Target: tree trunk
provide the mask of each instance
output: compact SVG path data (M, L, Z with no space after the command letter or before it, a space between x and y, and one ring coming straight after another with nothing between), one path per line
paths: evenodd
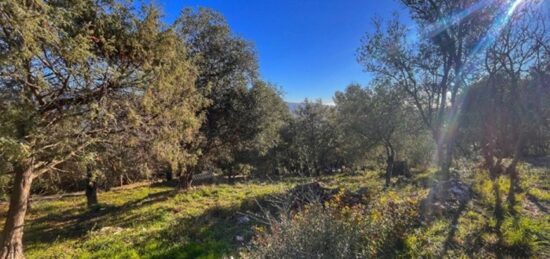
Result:
M28 162L16 167L15 173L13 190L10 196L10 202L1 241L2 245L2 250L0 256L1 259L13 259L24 258L23 249L23 236L24 222L27 209L28 200L30 195L31 186L33 178L32 169L32 163Z
M86 190L87 204L89 208L93 207L98 204L97 191L97 187L95 182L89 182L86 187Z
M509 210L513 216L516 212L514 207L515 205L516 198L516 194L519 190L519 176L517 172L516 165L516 161L514 160L511 165L507 168L507 173L509 174L510 180L510 185L507 197L507 199L509 206Z
M449 75L451 68L449 62L445 57L445 64L444 64L442 81L440 83L441 90L442 96L440 97L438 111L436 118L436 132L437 154L438 164L440 168L440 173L444 180L449 178L449 169L450 165L447 160L447 147L448 145L446 137L447 135L447 128L445 125L445 120L447 103L447 92Z
M495 196L495 201L494 214L497 221L497 225L496 227L497 231L500 230L500 227L504 218L504 213L501 200L500 191L498 180L499 179L495 178L493 180L492 178L493 184L493 189Z
M192 169L187 169L187 170L181 165L178 166L179 180L179 188L184 190L190 188L192 184Z
M85 194L87 199L87 204L88 208L94 207L94 206L98 204L97 191L97 183L92 169L88 165L87 169Z
M88 169L87 172L86 186L85 193L87 200L87 204L88 208L91 208L98 204L97 191L97 184L95 178L91 169Z
M234 172L233 168L229 168L228 170L229 170L227 175L228 177L228 181L230 184L234 184L235 183L236 175L235 170Z
M438 146L437 150L438 154L438 159L440 170L441 175L443 180L448 180L450 177L450 168L452 161L453 153L452 155L453 147L452 149L453 143L450 142L452 141L446 140L445 142L439 145Z
M442 128L436 133L436 144L437 142L436 148L437 162L440 170L440 174L443 179L445 180L449 178L450 170L450 163L448 160L449 156L448 155L448 144L445 138L445 134L442 132L446 129Z
M391 179L393 172L394 163L395 153L391 145L392 144L388 144L386 148L387 154L387 163L385 181L385 186L388 187L389 187L391 183Z
M444 165L444 172L446 172L447 179L451 176L451 172L450 169L453 161L455 142L455 136L454 129L451 129L451 132L449 133L447 142L446 149L445 157L443 165Z
M179 185L180 189L187 189L191 187L192 185L192 174L190 173L185 173L181 175L180 176L180 183Z
M165 172L166 181L169 182L171 182L173 179L173 173L171 168L170 167L166 169Z
M515 213L514 207L516 198L515 199L515 194L520 191L520 179L519 175L517 171L517 165L520 159L522 143L522 136L520 136L517 141L517 143L515 148L513 160L507 168L506 171L510 178L510 186L507 199L510 207L510 212Z

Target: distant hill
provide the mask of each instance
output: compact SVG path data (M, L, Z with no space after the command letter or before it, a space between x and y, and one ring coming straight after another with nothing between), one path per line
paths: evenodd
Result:
M286 102L287 105L289 109L292 114L297 115L297 113L299 109L304 107L305 105L305 103L301 102L302 103L292 102ZM324 106L334 106L334 104L328 103L323 103Z
M296 113L300 108L304 107L305 103L286 102L287 105L289 109L292 113Z
M287 102L286 103L287 105L292 114L296 114L298 110L299 109L303 107L304 105L304 103Z

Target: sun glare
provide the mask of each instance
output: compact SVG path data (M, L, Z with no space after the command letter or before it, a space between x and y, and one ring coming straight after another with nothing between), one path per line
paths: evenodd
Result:
M508 10L507 15L509 16L513 15L514 12L523 1L524 3L524 0L518 0L514 1Z
M474 68L475 64L475 58L480 53L487 49L490 45L494 43L499 36L502 30L511 20L514 14L525 0L517 0L513 1L503 1L500 14L496 16L492 24L487 31L487 35L483 36L466 59L463 68L459 73L464 74L471 72ZM428 31L428 35L432 37L437 34L468 17L481 9L499 0L481 0L463 11L448 18L444 19L431 27ZM449 117L449 129L446 135L452 135L457 127L459 115L459 110L451 110ZM460 76L456 77L466 80ZM464 91L468 91L467 87Z

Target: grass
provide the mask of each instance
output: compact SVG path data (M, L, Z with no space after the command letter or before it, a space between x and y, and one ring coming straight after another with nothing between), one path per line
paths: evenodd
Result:
M295 184L313 180L302 178L291 178L280 181L268 182L249 181L245 183L199 186L185 192L176 192L173 187L158 184L99 193L100 206L93 210L88 210L83 196L33 202L25 228L25 248L27 258L217 258L233 256L237 257L245 250L254 233L256 221L238 222L244 213L258 210L258 204L263 204L273 194L283 193ZM550 218L547 211L550 193L546 169L523 166L522 171L522 191L516 195L518 213L511 214L505 200L509 185L507 178L503 177L497 181L503 197L505 215L501 222L496 221L493 214L494 203L493 184L482 171L464 175L462 180L473 187L475 198L454 218L440 218L408 229L402 234L403 247L399 254L404 257L495 257L502 253L520 257L550 257ZM416 174L409 181L401 181L387 190L383 190L383 179L377 173L369 172L353 175L328 176L317 178L328 186L351 190L366 187L372 195L371 200L373 204L383 204L389 199L395 201L407 199L417 203L426 197L436 172L432 170ZM0 208L0 216L3 222L6 210L5 206ZM383 217L384 212L375 212L371 215Z
M496 257L509 256L515 258L531 257L536 258L550 258L550 216L547 210L550 204L547 198L550 194L550 187L547 168L536 168L524 165L520 167L521 189L516 195L516 204L512 209L506 200L510 185L509 178L505 176L501 176L493 182L483 170L474 170L466 174L461 175L463 181L473 187L474 197L460 213L451 218L441 218L424 224L418 228L409 230L405 239L405 243L407 248L404 254L408 257L428 257L471 258ZM501 203L504 211L502 220L496 219L494 212L495 202L494 183L501 194ZM425 175L421 174L415 178L425 181Z
M249 226L236 224L237 212L244 212L255 204L256 200L266 195L282 192L288 187L285 183L249 183L245 184L203 186L184 192L177 192L170 186L150 186L100 193L99 198L101 203L99 207L91 211L86 208L84 197L75 197L52 201L41 201L34 204L28 215L25 236L26 254L28 258L104 258L108 257L127 258L157 258L169 256L173 257L190 258L201 257L205 258L216 257L236 252L236 248L241 245L234 240L236 235L251 235Z

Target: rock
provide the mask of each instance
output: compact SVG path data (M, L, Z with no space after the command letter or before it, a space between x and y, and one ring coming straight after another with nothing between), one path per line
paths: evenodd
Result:
M445 181L443 181L436 184L432 187L427 197L422 201L420 206L421 216L424 220L428 220L433 217L444 216L446 215L460 213L460 211L472 197L472 190L468 185L456 179Z
M291 208L294 210L300 209L306 204L317 202L321 204L335 197L339 193L338 189L324 187L318 182L307 183L309 184L298 185L289 191L289 198L292 203ZM368 188L361 188L355 192L346 191L341 198L341 202L346 205L351 206L361 203L364 203L368 193Z
M250 222L250 218L247 216L241 216L243 217L239 217L237 220L239 224L244 224Z

